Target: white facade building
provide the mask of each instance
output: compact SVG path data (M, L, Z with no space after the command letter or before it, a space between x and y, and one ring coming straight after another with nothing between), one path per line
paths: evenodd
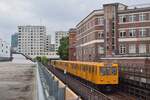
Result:
M51 45L51 35L46 35L46 41L45 48L46 50L44 51L49 52L50 51Z
M33 58L37 56L47 56L49 58L59 58L59 56L55 54L57 53L52 51L51 50L51 35L46 35L46 27L44 26L33 26L30 25L26 26L18 26L18 52L22 53L29 56Z
M4 58L5 59L6 58L10 58L10 46L7 42L2 40L1 38L0 40L0 60Z
M37 56L45 55L45 45L46 31L46 27L44 26L18 26L18 34L19 32L18 37L18 52L20 52L26 55L29 55L30 57Z
M57 51L60 45L60 40L63 36L64 37L68 36L68 32L66 31L58 31L56 32L55 33L55 51Z

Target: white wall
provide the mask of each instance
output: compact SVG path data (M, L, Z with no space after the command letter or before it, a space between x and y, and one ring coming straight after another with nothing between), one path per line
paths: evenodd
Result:
M10 45L6 42L1 39L0 40L0 57L10 57Z

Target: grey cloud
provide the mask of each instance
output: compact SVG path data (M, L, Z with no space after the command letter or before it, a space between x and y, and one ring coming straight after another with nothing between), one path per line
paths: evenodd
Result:
M42 25L46 25L48 30L48 33L51 33L54 37L54 31L59 30L67 30L71 27L73 27L86 16L93 10L102 8L102 5L108 3L120 2L125 4L130 5L145 3L150 3L150 1L148 0L0 0L0 37L8 39L9 42L10 40L10 35L16 31L18 25L25 25L29 24L34 25L39 25L41 21L42 23Z

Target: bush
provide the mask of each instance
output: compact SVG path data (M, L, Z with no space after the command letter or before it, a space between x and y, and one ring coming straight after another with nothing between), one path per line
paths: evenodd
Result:
M36 61L41 62L41 58L42 57L38 56L33 59Z
M46 56L42 56L41 59L42 64L47 65L48 63L48 58Z
M48 63L48 58L45 56L39 57L41 56L38 56L34 58L34 60L40 62L45 65L49 64Z

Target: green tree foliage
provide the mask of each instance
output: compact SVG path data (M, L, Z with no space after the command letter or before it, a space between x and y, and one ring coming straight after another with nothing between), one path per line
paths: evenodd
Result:
M34 59L34 61L36 61L41 62L41 57L40 56L36 56Z
M60 57L62 60L68 60L69 52L69 37L62 37L64 38L60 39L60 45L58 49L57 53Z
M48 63L48 58L46 56L42 56L41 58L41 62L45 65L49 64Z
M48 58L45 56L39 57L41 56L38 56L34 58L34 60L40 62L45 65L49 64L48 63Z

